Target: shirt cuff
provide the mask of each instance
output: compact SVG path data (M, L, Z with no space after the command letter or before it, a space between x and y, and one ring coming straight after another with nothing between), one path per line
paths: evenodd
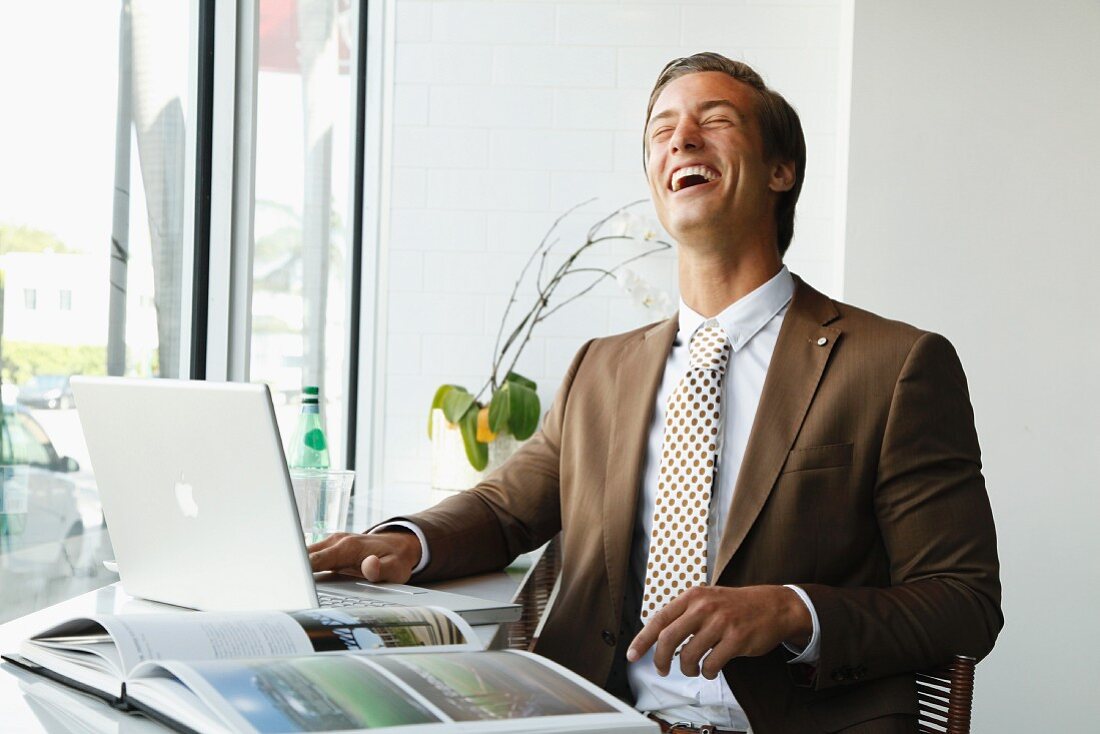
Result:
M792 664L800 663L813 665L817 663L820 657L820 629L818 616L811 600L804 590L798 586L789 584L784 586L795 592L806 606L810 614L812 622L812 633L810 641L804 649L800 649L785 642L782 644L791 652L797 656L787 663Z
M411 574L415 575L424 569L430 561L430 554L426 538L422 530L416 524L406 521L398 520L380 525L370 530L368 534L374 534L393 527L400 527L409 530L416 536L420 543L421 549L421 557L419 563L412 569ZM816 638L816 615L815 617L815 640Z

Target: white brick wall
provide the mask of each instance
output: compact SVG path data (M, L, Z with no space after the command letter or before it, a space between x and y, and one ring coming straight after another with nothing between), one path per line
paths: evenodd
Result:
M835 292L834 189L840 20L838 0L742 0L738 2L607 2L396 0L396 29L392 190L387 263L388 314L384 464L380 512L384 515L418 509L428 503L429 449L424 427L430 398L438 384L455 381L475 390L485 381L500 317L516 276L547 228L562 211L590 197L599 197L562 226L560 251L570 251L597 216L648 194L641 168L640 135L648 93L658 72L671 58L709 49L748 61L801 112L809 146L808 172L788 264L821 288ZM517 369L537 381L546 407L576 349L588 338L634 328L654 319L613 283L599 287L540 325ZM665 253L637 264L636 270L675 296L675 257ZM610 242L592 261L607 268L637 249ZM652 214L648 203L636 211Z

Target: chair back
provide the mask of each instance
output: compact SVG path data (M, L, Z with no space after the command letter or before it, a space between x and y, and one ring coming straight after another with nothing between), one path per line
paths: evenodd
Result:
M924 734L969 734L970 729L973 694L975 658L957 655L950 665L935 670L917 673L916 678L919 716L919 733Z
M541 553L526 576L519 590L513 598L513 602L521 606L521 618L515 622L502 625L492 646L511 649L532 650L537 642L540 629L560 577L562 559L560 535L556 535L544 546Z

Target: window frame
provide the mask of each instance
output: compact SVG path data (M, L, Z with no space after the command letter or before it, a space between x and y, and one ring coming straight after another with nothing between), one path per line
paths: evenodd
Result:
M198 117L208 110L209 135L196 135L195 172L196 189L192 213L193 233L185 238L194 248L193 284L187 288L193 319L187 372L191 379L247 382L251 377L251 352L257 108L259 57L259 0L243 0L233 3L199 0L200 39L212 37L209 57L200 56L195 81ZM383 39L386 22L392 35L392 13L386 0L352 0L352 27L356 29L349 82L352 86L354 118L350 127L352 164L348 233L346 362L343 371L345 407L345 468L357 471L359 487L378 486L371 478L380 475L380 447L376 429L385 408L375 382L381 351L379 321L382 303L379 276L383 256L379 250L381 168L389 159L382 155ZM369 284L371 297L363 298L363 283Z

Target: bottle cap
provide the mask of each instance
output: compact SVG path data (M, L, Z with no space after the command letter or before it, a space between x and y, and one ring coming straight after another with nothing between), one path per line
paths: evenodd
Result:
M304 396L319 396L319 387L315 386L304 386L302 390Z

